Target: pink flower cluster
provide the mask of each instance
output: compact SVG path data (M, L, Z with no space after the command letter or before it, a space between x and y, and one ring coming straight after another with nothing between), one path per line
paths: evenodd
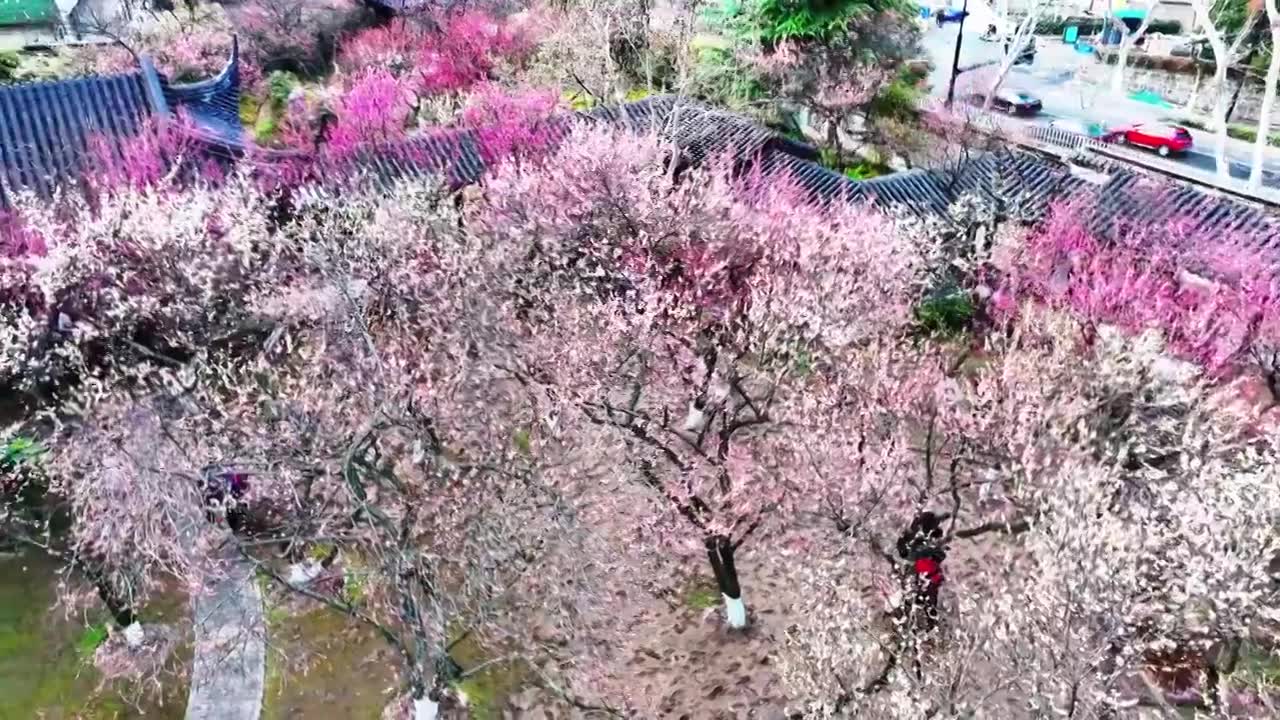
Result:
M1094 217L1090 207L1057 207L1042 228L1031 234L1008 270L1004 287L997 291L997 310L1012 308L1012 298L1031 299L1070 311L1089 325L1107 324L1135 332L1153 328L1161 331L1172 349L1218 374L1234 368L1256 348L1280 344L1280 283L1277 279L1275 261L1248 238L1208 234L1179 219L1150 226L1121 227L1115 240L1100 237L1080 219Z
M413 109L413 95L402 78L397 77L387 70L375 67L361 74L339 100L336 109L337 120L327 136L327 147L337 157L348 156L362 146L384 144L403 137Z
M510 159L537 159L554 147L561 134L546 123L558 108L559 99L554 92L534 89L510 91L492 84L486 84L470 96L461 115L464 124L474 128L479 142L482 159L487 163L494 164Z
M480 11L465 11L438 18L439 30L430 30L409 20L400 20L385 26L364 30L344 41L339 64L347 68L382 67L407 78L413 90L426 95L464 90L479 82L486 80L501 62L520 60L533 49L533 37L529 31Z
M110 191L126 187L137 189L156 185L180 163L197 161L191 139L189 119L180 116L174 122L161 122L152 117L145 120L135 135L121 138L103 135L94 136L89 139L90 163L92 170L86 177L96 191ZM216 179L221 174L212 167L201 167L202 174L209 179Z

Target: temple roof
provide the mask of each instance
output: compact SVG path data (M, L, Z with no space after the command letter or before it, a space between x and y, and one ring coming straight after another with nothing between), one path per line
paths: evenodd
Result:
M642 133L654 133L679 149L685 164L696 166L716 157L729 157L739 169L753 164L768 174L786 174L816 202L865 201L883 209L948 222L958 201L967 197L1025 221L1036 221L1054 204L1095 194L1093 225L1097 230L1178 218L1205 229L1258 235L1270 245L1280 238L1280 225L1275 214L1255 205L1179 183L1154 181L1119 164L1101 164L1101 184L1084 178L1070 166L1029 151L1009 150L982 153L949 170L912 169L866 180L854 180L820 165L816 148L789 139L746 118L676 96L662 95L616 106L557 116L546 123L561 140L580 122L601 123ZM475 129L440 129L354 158L355 166L385 182L404 175L439 174L454 188L482 180L485 169Z
M239 91L238 55L234 47L225 70L211 80L190 84L171 84L146 57L141 59L137 70L126 74L86 77L57 81L20 84L0 87L0 205L6 205L10 194L25 189L47 197L57 186L76 181L88 158L95 138L102 138L118 151L123 141L138 134L150 119L169 119L182 112L197 138L207 143L237 145L242 133L238 117Z

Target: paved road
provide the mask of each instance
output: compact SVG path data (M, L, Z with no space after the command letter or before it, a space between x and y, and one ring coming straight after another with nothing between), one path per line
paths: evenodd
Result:
M261 596L251 567L230 556L228 575L217 580L211 590L197 598L195 606L195 652L186 720L259 720L265 684L266 639Z
M1138 122L1158 122L1175 114L1174 110L1107 94L1099 79L1104 77L1093 56L1077 53L1073 48L1046 38L1038 38L1036 59L1031 65L1014 67L1005 81L1005 87L1026 92L1042 100L1043 113L1025 121L1043 126L1056 119L1073 119L1087 123L1102 122L1112 127ZM924 45L935 66L929 78L934 97L946 97L958 26L949 24L941 29L931 24L924 35ZM980 40L981 23L972 28L966 23L959 65L963 68L999 60L1002 49L998 44ZM1212 150L1214 139L1210 133L1192 130L1194 149L1181 159L1190 174L1211 177L1217 172ZM1232 177L1248 178L1251 159L1251 145L1234 139L1229 141L1227 154ZM1264 185L1280 188L1280 157L1273 151L1264 166ZM967 77L963 72L957 82L957 97L962 94L968 84L971 88L981 73L977 71ZM994 67L986 71L988 79Z

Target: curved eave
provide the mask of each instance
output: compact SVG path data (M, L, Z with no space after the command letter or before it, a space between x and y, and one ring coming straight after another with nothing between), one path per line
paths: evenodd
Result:
M244 134L239 114L240 94L240 77L238 39L233 35L230 56L222 71L214 77L190 83L172 83L162 79L161 83L164 96L173 113L184 113L195 127L194 135L228 148L242 148Z

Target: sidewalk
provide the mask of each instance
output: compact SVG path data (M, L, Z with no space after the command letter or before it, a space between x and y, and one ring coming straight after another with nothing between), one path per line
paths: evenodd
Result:
M197 598L195 612L195 654L185 720L259 720L265 684L266 639L261 596L250 567L247 563L233 561L226 577L219 579L208 593Z

